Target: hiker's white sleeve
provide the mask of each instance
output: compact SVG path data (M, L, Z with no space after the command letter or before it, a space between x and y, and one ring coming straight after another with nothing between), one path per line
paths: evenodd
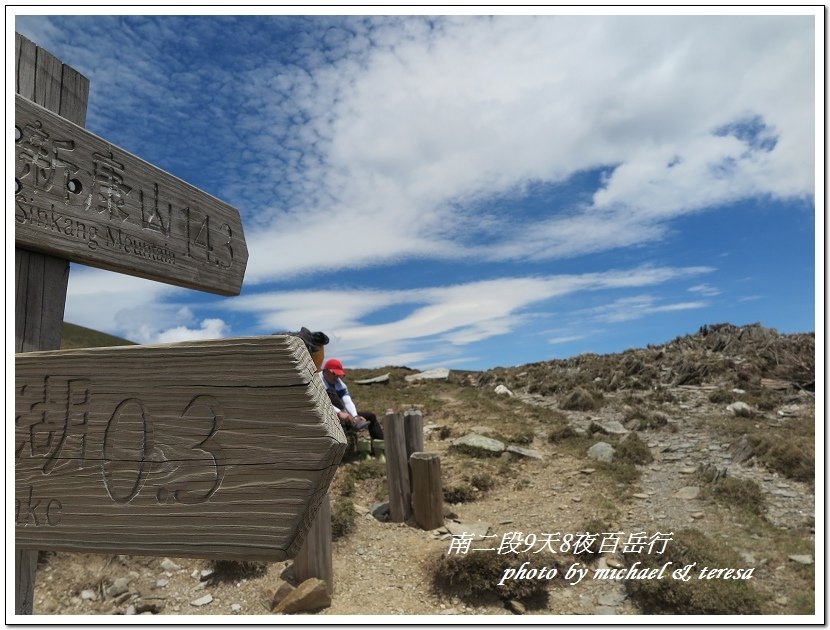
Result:
M358 416L357 412L356 407L353 401L348 393L347 393L341 397L341 398L346 407L346 410L353 416Z

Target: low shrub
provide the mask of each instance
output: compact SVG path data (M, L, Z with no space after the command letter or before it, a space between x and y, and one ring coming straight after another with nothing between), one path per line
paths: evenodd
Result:
M539 554L522 553L518 554L499 554L489 551L470 551L465 554L447 554L443 552L434 560L432 568L432 583L434 591L458 598L468 603L476 603L476 600L497 597L504 601L511 600L518 600L532 607L544 607L547 602L547 593L551 583L561 575L561 569L549 556L543 557ZM517 570L527 561L526 569L557 568L557 577L549 580L545 578L527 579L502 579L508 569Z
M765 507L765 501L763 492L759 485L753 480L727 476L719 478L711 485L706 487L706 491L718 502L728 507L742 509L757 515L762 515Z
M632 464L639 465L651 463L654 459L650 449L636 433L631 433L616 445L615 450L615 459Z
M343 537L353 532L356 527L357 518L358 514L352 502L346 499L336 499L333 503L331 509L331 524L332 540L336 540Z
M249 579L261 577L267 572L268 564L265 562L216 559L210 561L210 567L213 572L209 578L209 583L213 584L220 582L234 582L243 579Z
M640 562L638 568L659 569L667 562L671 562L670 571L695 563L689 574L692 578L687 581L672 578L671 574L659 580L626 580L625 584L630 597L634 600L645 614L735 615L761 614L762 598L750 579L698 579L702 568L736 568L745 566L739 555L725 542L709 537L696 529L685 529L675 532L663 554L649 553L647 549L639 553L625 554L628 563Z
M548 441L555 443L577 436L577 432L568 424L560 424L552 428L548 435Z
M600 409L603 403L603 399L602 394L581 387L577 387L564 397L560 403L562 409L577 411L592 411Z
M443 496L445 501L450 504L463 503L474 501L477 497L477 493L474 487L465 483L457 485L452 485L442 488Z
M471 476L470 480L470 484L481 491L487 491L491 489L495 486L495 479L488 473L479 473Z

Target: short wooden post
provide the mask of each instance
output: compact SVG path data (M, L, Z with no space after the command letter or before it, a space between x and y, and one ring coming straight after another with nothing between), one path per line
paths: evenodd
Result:
M421 410L411 409L404 413L405 438L407 459L414 453L424 451L423 421Z
M389 492L390 522L402 522L407 520L411 514L411 492L404 426L404 416L399 412L386 414L384 422L384 435L387 475Z
M443 499L441 475L440 458L436 453L417 452L410 455L410 465L413 491L412 496L412 506L414 518L419 527L425 530L431 530L442 526L444 521L443 514Z
M334 591L332 548L331 510L330 497L327 492L322 502L313 524L309 530L305 542L295 558L293 564L295 576L300 583L312 577L318 578L326 582L329 595L333 595Z
M15 349L17 353L60 348L60 344L70 261L17 248L15 252L16 277L15 318ZM29 40L16 33L15 40L16 50L15 85L17 93L79 125L84 125L87 105L89 84L87 79ZM38 551L15 549L15 614L28 615L33 613L34 586Z

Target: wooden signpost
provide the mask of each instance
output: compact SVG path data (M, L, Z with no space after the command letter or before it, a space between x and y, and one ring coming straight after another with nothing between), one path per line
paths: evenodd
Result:
M18 94L15 112L15 237L17 246L89 265L186 287L227 295L236 295L240 292L248 255L239 214L235 209L94 135Z
M237 210L83 130L89 81L47 52L16 33L15 205L16 265L15 458L16 614L32 614L38 549L237 559L284 559L297 553L346 448L345 438L329 407L305 344L293 336L279 336L164 345L59 351L70 260L176 285L232 296L240 292L248 254Z
M21 548L249 560L282 560L293 557L299 549L347 446L303 341L282 335L160 345L36 352L17 355L15 365L16 544Z

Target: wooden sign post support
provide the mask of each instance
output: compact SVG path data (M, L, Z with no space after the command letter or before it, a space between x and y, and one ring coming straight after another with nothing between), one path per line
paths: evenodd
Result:
M60 345L70 261L15 247L16 294L15 303L15 353L59 348ZM85 122L89 85L87 79L26 39L16 34L16 93L82 127ZM20 614L32 614L38 550L22 549L15 547L15 613Z
M298 553L347 445L328 401L303 341L291 335L160 345L59 351L70 260L118 272L224 295L239 294L248 257L239 211L83 129L89 81L23 37L16 35L15 187L16 291L15 429L15 522L16 614L32 614L37 549L249 560L282 560Z

